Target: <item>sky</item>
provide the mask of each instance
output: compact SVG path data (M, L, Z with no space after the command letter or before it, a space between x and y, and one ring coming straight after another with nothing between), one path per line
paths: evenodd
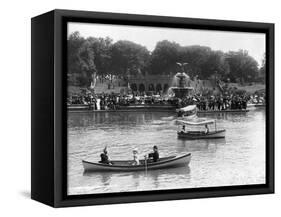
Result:
M251 33L227 31L201 30L154 27L132 26L105 24L82 23L70 22L68 25L68 35L75 31L79 31L80 35L84 37L109 37L113 39L113 43L119 40L128 40L144 46L150 51L153 51L158 41L166 40L173 41L180 44L182 46L196 45L207 46L215 50L220 50L225 52L232 51L237 51L240 49L247 50L252 57L261 65L262 60L266 49L265 44L265 34L261 33Z

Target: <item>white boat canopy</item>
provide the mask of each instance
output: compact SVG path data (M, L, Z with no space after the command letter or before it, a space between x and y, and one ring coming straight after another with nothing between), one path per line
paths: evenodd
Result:
M180 120L178 120L176 121L182 124L189 125L203 125L210 124L214 124L216 121L212 119L210 120L202 119L204 120L200 119L196 119L192 121Z
M177 113L179 111L185 112L192 111L196 109L196 105L190 105L179 109L177 109Z

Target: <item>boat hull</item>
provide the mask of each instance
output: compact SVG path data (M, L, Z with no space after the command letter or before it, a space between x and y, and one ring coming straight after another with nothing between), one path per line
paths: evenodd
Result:
M191 154L189 153L190 154L180 155L182 156L169 157L160 159L160 161L151 163L147 163L145 166L143 159L141 162L141 165L129 165L133 162L131 161L112 161L114 165L106 164L89 162L89 161L82 160L82 163L85 171L94 171L92 172L99 171L123 171L127 172L136 171L144 171L146 170L146 166L147 164L147 170L152 170L170 168L180 167L187 166L189 163L191 159Z
M207 134L201 131L190 131L185 133L183 132L178 132L178 138L193 140L200 139L212 139L225 138L225 130L219 130L215 131L212 131Z

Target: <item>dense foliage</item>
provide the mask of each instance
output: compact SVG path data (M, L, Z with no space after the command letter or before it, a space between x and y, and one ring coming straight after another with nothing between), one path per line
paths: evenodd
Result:
M147 73L152 74L174 74L181 69L174 63L179 62L186 62L185 70L191 78L195 77L206 79L215 77L224 80L236 82L249 82L254 81L265 75L265 59L260 69L259 69L257 61L244 50L225 52L212 50L210 47L196 45L192 46L182 46L178 43L165 40L158 42L155 48L151 53L143 46L130 41L122 40L113 43L112 39L108 37L104 38L99 38L91 37L85 38L80 36L79 32L74 32L68 38L68 79L71 84L82 86L89 85L93 75L98 75L102 76L113 75L126 77L128 75L143 74Z

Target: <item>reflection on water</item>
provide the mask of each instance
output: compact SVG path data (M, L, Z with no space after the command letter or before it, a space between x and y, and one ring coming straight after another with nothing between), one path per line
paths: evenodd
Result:
M174 113L154 112L135 112L73 113L69 113L68 118L68 194L81 194L114 192L182 188L252 184L265 183L265 110L257 110L246 113L232 113L210 114L200 115L203 117L216 118L218 128L226 128L226 138L211 140L186 140L178 139L176 132L179 127L175 124ZM115 172L83 173L82 158L91 161L98 161L100 152L107 144L110 157L115 160L126 160L132 158L132 148L138 147L140 157L152 151L153 145L158 145L161 156L177 155L188 152L192 152L192 159L189 167L175 168L163 170L132 172Z
M146 171L138 172L128 172L124 174L125 173L117 172L114 173L110 172L105 172L101 173L95 172L84 172L83 175L84 177L95 180L98 179L104 186L108 186L111 185L111 181L115 179L116 178L124 176L132 180L131 186L135 189L140 189L138 188L142 185L141 182L145 181L146 183L150 183L153 187L154 189L158 189L161 184L162 180L165 179L166 181L172 177L177 176L186 176L184 180L188 180L190 177L190 168L188 165L187 167L175 168L163 169L144 172ZM166 188L169 188L168 184ZM93 184L95 183L94 181Z

